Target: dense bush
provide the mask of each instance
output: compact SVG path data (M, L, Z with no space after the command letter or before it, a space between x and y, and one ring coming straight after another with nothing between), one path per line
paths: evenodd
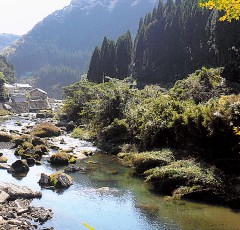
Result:
M175 161L166 166L158 167L149 170L145 172L146 177L146 181L151 181L158 190L171 194L177 194L180 196L186 195L184 194L205 190L210 190L216 193L221 192L222 186L221 174L214 168L208 166L204 166L192 160L178 160L180 161Z
M128 79L124 80L111 79L107 82L99 84L89 82L85 79L76 84L65 88L66 103L64 109L66 115L69 119L73 119L93 134L101 145L101 147L108 146L107 150L114 147L114 153L121 150L121 145L135 143L138 148L142 151L157 148L181 148L190 150L193 153L197 152L200 157L211 161L220 158L235 158L239 156L233 154L232 148L237 145L239 141L237 135L234 134L234 127L240 126L240 98L239 94L229 94L237 91L238 87L232 88L227 84L227 80L220 77L222 69L210 69L202 68L189 76L187 79L177 82L174 87L167 92L157 85L147 86L140 90L134 87L133 81Z

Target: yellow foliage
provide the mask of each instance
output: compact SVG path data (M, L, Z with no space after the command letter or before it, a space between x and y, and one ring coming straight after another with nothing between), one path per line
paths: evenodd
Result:
M235 135L240 136L240 127L234 127L233 130Z
M82 224L86 227L91 230L96 230L94 228L87 224L88 223L83 222Z
M227 21L231 22L233 19L238 20L240 19L240 0L200 0L199 4L202 8L203 7L210 9L216 9L220 11L224 11L225 14L220 18L220 21Z

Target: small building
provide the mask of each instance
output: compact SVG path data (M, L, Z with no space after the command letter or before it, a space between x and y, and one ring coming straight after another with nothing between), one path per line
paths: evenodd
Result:
M32 90L33 87L31 85L27 84L24 84L16 83L14 84L15 88L15 92L20 92L21 93L26 92Z
M48 93L43 90L38 88L36 88L34 89L29 91L29 99L32 100L44 100L48 98L47 94Z
M23 93L15 93L11 95L11 98L12 102L16 102L14 103L19 102L26 102L27 100L27 98L25 94Z
M15 86L14 85L6 84L5 82L4 87L4 88L8 97L13 94L14 94Z

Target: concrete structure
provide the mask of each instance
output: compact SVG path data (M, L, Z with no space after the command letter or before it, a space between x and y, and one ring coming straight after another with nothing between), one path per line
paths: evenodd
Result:
M12 102L26 102L27 100L27 98L25 94L23 93L15 93L11 95L11 98Z
M47 97L47 92L44 91L44 90L37 88L34 89L29 91L29 99L32 100L43 100L47 99L48 95Z
M32 90L33 87L31 85L27 84L22 84L16 83L14 84L15 88L15 92L25 93L26 92Z
M6 84L5 82L4 86L6 93L8 97L12 94L14 94L15 88L15 86L14 85Z

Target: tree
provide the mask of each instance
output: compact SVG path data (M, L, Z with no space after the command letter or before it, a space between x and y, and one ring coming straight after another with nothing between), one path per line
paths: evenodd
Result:
M3 101L5 97L4 88L4 84L6 81L4 74L1 72L0 73L0 101Z
M103 81L103 77L101 67L101 51L99 47L97 46L94 51L92 56L91 59L88 72L87 77L90 81L101 83Z
M128 31L127 33L122 36L119 37L116 44L116 59L117 77L119 79L123 79L129 76L131 60L132 46L132 40L130 32Z
M240 19L240 0L200 0L199 4L200 4L201 7L204 7L210 9L216 9L222 11L224 11L225 14L219 19L222 21L227 21L231 22L233 19L238 20Z

